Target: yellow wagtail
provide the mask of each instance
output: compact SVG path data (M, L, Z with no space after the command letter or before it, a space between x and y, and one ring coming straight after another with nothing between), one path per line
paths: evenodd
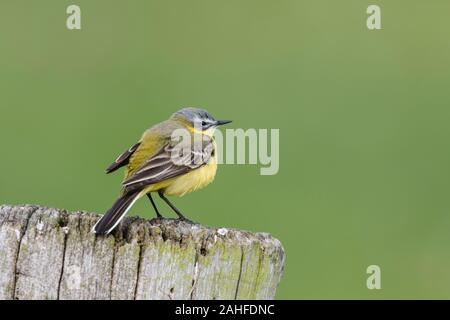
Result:
M206 110L195 108L185 108L176 112L168 119L146 130L142 136L140 141L125 151L107 168L106 172L110 173L123 166L127 165L124 179L120 196L109 210L98 220L92 230L97 234L108 234L115 228L138 198L147 195L158 217L162 217L157 208L150 193L155 192L173 209L180 219L187 220L179 210L167 199L166 195L182 196L187 193L192 192L209 184L215 177L217 165L216 145L213 136L214 131L217 126L231 122L227 120L215 120ZM178 140L174 139L174 134L178 129L187 133L189 139Z

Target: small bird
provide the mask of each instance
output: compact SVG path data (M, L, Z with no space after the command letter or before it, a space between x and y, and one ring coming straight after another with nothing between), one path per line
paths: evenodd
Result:
M109 210L97 222L93 228L93 232L97 234L109 234L119 223L134 203L143 196L147 196L158 218L162 217L152 197L152 193L156 192L162 200L166 202L181 220L188 220L165 196L181 196L204 187L214 180L217 168L216 144L213 137L214 131L218 126L232 122L229 120L216 120L206 110L192 107L187 107L176 112L167 120L155 125L144 132L139 142L127 149L106 169L106 173L113 172L126 165L125 178L122 184L120 196ZM189 139L174 138L174 132L183 132Z

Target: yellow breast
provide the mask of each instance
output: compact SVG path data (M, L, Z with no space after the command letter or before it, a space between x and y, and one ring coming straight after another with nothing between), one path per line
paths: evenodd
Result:
M172 181L169 182L167 187L164 188L164 194L167 195L183 196L184 194L189 193L204 187L213 181L216 173L217 167L217 162L215 157L211 158L210 162L207 164L184 175L171 179Z

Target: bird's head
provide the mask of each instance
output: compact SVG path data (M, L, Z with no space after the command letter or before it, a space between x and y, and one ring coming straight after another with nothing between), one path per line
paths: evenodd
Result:
M187 107L180 110L174 113L171 118L175 120L183 122L186 126L194 132L212 135L215 129L216 128L221 125L226 124L231 122L231 120L217 120L210 114L206 110L198 108L191 107Z

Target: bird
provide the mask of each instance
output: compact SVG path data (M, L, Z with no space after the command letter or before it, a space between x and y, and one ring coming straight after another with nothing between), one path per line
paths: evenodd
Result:
M184 216L166 196L181 196L204 187L214 180L217 168L217 160L216 145L213 134L217 127L231 122L231 120L216 120L209 112L204 109L193 107L186 107L172 114L169 119L152 126L143 133L140 140L122 153L117 158L105 171L109 174L125 166L125 177L122 183L120 195L109 210L97 221L92 230L95 234L106 235L114 230L136 201L143 196L147 196L158 218L163 218L153 200L152 193L157 193L162 200L175 212L180 220L191 221Z

